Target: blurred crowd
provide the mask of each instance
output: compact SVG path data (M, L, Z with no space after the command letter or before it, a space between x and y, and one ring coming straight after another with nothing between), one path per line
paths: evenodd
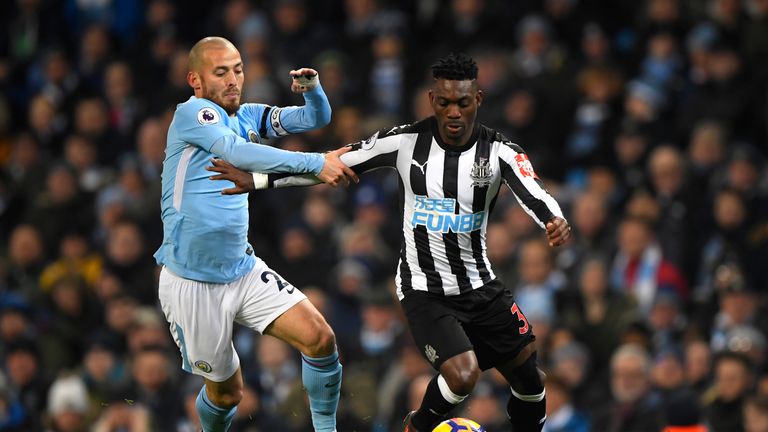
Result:
M547 431L658 431L665 426L708 425L711 431L768 432L768 169L768 0L322 0L231 0L212 2L169 0L8 0L0 6L0 431L198 431L194 400L202 382L182 372L180 356L156 303L157 270L152 255L161 242L160 179L166 131L176 105L193 94L186 82L187 49L204 35L223 35L239 46L245 65L244 101L286 106L304 102L290 91L289 69L315 67L334 110L331 124L319 131L275 140L270 144L297 151L323 151L362 139L377 129L414 121L432 114L426 94L431 61L452 51L466 51L477 60L484 99L478 118L522 146L573 226L571 244L554 251L508 191L502 191L487 231L488 253L496 273L512 290L537 335L538 357L547 374ZM398 181L392 172L376 171L348 190L317 187L262 191L250 194L251 242L260 257L308 295L335 329L344 366L339 431L397 432L403 415L417 406L433 371L412 342L393 292L401 219L397 205ZM275 339L238 327L234 336L247 386L232 431L311 431L308 407L302 391L298 352ZM507 430L504 408L510 392L499 375L488 371L457 413L483 424L491 432Z

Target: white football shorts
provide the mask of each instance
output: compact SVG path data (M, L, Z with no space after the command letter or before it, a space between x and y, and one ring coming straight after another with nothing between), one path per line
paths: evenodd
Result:
M306 298L304 294L268 267L260 258L252 270L241 278L228 284L205 283L182 278L165 267L161 270L159 281L159 299L173 337L181 352L183 370L201 376L215 382L221 382L231 377L239 368L240 362L232 341L233 325L234 321L262 334L270 323L290 308Z

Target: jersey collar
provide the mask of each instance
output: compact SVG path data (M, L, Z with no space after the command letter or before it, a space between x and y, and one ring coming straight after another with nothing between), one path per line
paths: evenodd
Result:
M435 140L441 148L448 152L456 152L461 153L473 147L477 141L479 133L479 125L476 120L473 126L473 130L467 142L461 146L455 146L447 144L442 140L438 130L436 118L433 115L430 119L430 125L432 132L432 134Z

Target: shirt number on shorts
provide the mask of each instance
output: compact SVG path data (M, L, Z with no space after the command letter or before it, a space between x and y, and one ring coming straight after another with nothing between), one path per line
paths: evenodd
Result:
M518 319L524 324L518 329L520 335L528 333L529 328L529 324L527 320L521 311L516 303L513 303L511 310L512 314L517 315Z
M266 283L270 282L270 276L272 276L277 284L280 291L287 287L287 292L291 295L294 291L294 287L288 283L284 281L275 273L271 271L264 271L261 275L261 280Z

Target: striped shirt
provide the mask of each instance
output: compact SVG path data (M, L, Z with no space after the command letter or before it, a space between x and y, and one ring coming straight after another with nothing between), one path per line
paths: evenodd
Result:
M486 251L485 237L489 214L493 210L502 182L509 187L524 210L542 227L555 216L563 217L559 205L546 191L522 148L506 139L502 134L477 123L467 144L461 147L447 145L440 140L434 116L413 124L379 131L368 139L352 144L352 150L342 155L341 160L359 174L378 168L394 168L398 174L400 191L399 202L403 217L402 242L396 280L400 300L410 290L427 291L448 296L469 292L495 279ZM261 187L279 187L317 183L308 177L279 175L261 176Z

